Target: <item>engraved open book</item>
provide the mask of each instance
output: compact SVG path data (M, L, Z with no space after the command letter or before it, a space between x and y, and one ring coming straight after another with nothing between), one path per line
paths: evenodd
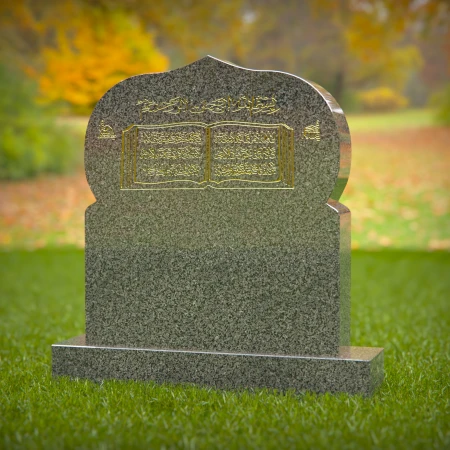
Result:
M263 188L290 189L294 188L294 137L292 128L282 124L266 124L239 122L219 122L211 124L196 122L182 122L160 125L132 125L122 132L121 189L196 189L208 187L223 189Z

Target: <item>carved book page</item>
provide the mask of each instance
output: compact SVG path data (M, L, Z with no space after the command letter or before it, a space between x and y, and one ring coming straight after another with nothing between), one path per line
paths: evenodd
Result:
M121 189L198 189L209 187L223 189L273 188L292 189L294 185L293 129L284 124L262 124L238 122L219 122L210 125L198 122L181 122L162 125L133 125L122 132Z

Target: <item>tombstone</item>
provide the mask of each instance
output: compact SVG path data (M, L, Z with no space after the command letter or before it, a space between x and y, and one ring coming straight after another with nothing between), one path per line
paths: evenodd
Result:
M100 99L91 116L86 133L85 160L86 177L97 201L86 209L86 334L52 346L54 375L93 379L129 379L206 385L218 388L270 388L372 394L383 378L383 348L350 347L350 211L338 202L349 175L351 144L345 115L332 96L316 84L283 72L247 70L208 56L179 70L131 77L113 87Z

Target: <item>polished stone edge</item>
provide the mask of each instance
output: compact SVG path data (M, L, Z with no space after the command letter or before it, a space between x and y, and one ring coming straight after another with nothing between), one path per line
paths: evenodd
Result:
M336 357L292 356L171 350L138 348L89 346L85 344L85 334L52 346L52 375L95 380L119 379L177 383L190 383L222 389L249 388L264 388L306 390L320 393L327 392L342 392L371 396L383 380L383 349L364 347L340 347L340 354Z

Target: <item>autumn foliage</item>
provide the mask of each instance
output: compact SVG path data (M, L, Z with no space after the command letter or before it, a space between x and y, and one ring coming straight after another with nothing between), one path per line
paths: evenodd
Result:
M428 0L424 1L396 0L337 1L331 0L230 0L219 2L200 0L15 0L11 2L0 2L0 49L8 60L14 60L39 82L42 98L51 102L64 100L79 112L88 113L97 100L111 87L124 78L141 73L163 71L169 68L169 55L172 66L181 66L208 54L248 67L287 71L315 81L325 87L341 102L358 92L385 86L403 94L414 75L418 81L428 61L427 78L442 85L449 62L444 46L436 44L446 41L450 11L447 0ZM423 46L428 34L435 58L424 57Z
M168 66L168 59L156 48L151 35L145 31L140 24L133 24L129 16L119 12L114 13L105 18L98 14L79 9L72 17L69 28L62 26L57 28L56 48L44 48L43 58L46 69L39 79L42 94L49 100L64 100L79 107L88 107L95 103L107 90L120 81L130 76L142 73L165 71Z
M153 37L136 18L120 9L108 10L93 7L82 3L67 1L55 2L53 7L41 10L42 15L30 13L25 1L21 0L10 13L37 39L40 59L29 59L20 63L26 72L38 81L41 93L41 99L47 102L64 101L74 106L77 111L87 113L107 90L120 81L130 76L142 73L165 71L168 67L168 58L157 48Z
M359 94L359 98L363 111L392 111L406 107L408 104L407 98L389 87L385 86L364 91Z

